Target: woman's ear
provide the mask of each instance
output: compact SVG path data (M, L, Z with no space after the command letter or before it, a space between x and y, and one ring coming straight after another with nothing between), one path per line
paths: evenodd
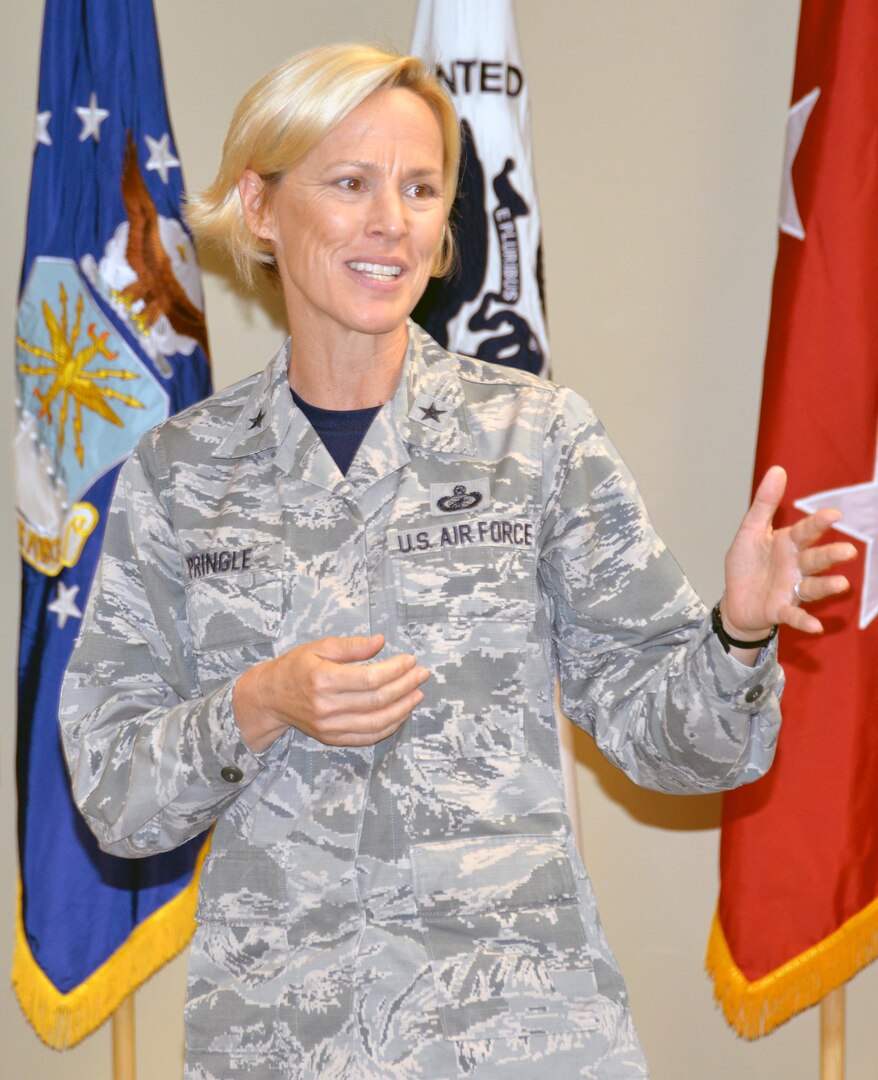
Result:
M255 237L272 242L275 238L271 220L270 208L267 204L267 188L263 179L253 170L247 168L238 181L238 189L245 221Z

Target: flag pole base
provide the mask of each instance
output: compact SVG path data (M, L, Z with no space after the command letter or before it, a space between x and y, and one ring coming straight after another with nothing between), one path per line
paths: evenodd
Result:
M135 1006L135 997L133 993L126 997L113 1015L112 1024L113 1080L136 1080Z
M845 1070L845 987L842 985L826 996L821 1003L820 1012L820 1080L844 1080Z

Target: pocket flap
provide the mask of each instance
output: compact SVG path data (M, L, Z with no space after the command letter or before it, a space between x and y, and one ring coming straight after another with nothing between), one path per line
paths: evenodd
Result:
M511 835L452 840L416 846L412 850L414 889L419 912L425 915L444 915L471 912L482 912L500 908L537 907L546 904L575 901L577 897L575 878L562 840L554 835Z
M482 547L448 549L393 556L398 578L399 599L403 621L434 623L438 620L500 619L516 622L531 622L534 610L534 560L532 550Z
M276 639L279 632L281 618L283 593L281 571L276 568L267 568L230 575L216 575L193 581L186 590L190 626L196 650L201 651Z
M272 857L268 849L255 849L251 852L211 852L202 869L196 918L198 923L215 922L245 924L264 921L283 922L288 912L286 874L282 865Z

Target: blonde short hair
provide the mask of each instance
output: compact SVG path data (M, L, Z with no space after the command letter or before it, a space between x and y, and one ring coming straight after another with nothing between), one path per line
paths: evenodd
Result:
M386 88L406 88L428 103L439 123L444 149L443 175L446 222L456 193L460 150L459 125L453 104L444 89L419 58L387 52L369 45L339 44L315 48L297 55L267 73L245 95L235 110L224 144L219 173L210 188L189 197L184 215L197 238L218 245L230 254L242 279L252 285L255 271L261 269L277 274L271 244L254 235L245 219L237 184L248 168L259 174L270 193L286 171L300 161L340 122L374 91ZM433 273L439 277L450 270L454 256L453 238L447 224Z

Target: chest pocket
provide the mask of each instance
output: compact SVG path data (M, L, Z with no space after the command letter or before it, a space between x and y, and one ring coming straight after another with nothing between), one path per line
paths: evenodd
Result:
M186 589L187 612L200 683L205 693L245 669L274 655L274 644L280 632L283 603L283 579L280 567L272 567L206 576L189 582Z
M524 726L525 665L528 636L534 615L533 582L534 567L533 550L475 544L400 553L394 558L398 613L402 629L419 661L429 668L432 676L422 688L426 697L410 719L414 755L423 762L440 767L453 759L504 757L526 753Z

